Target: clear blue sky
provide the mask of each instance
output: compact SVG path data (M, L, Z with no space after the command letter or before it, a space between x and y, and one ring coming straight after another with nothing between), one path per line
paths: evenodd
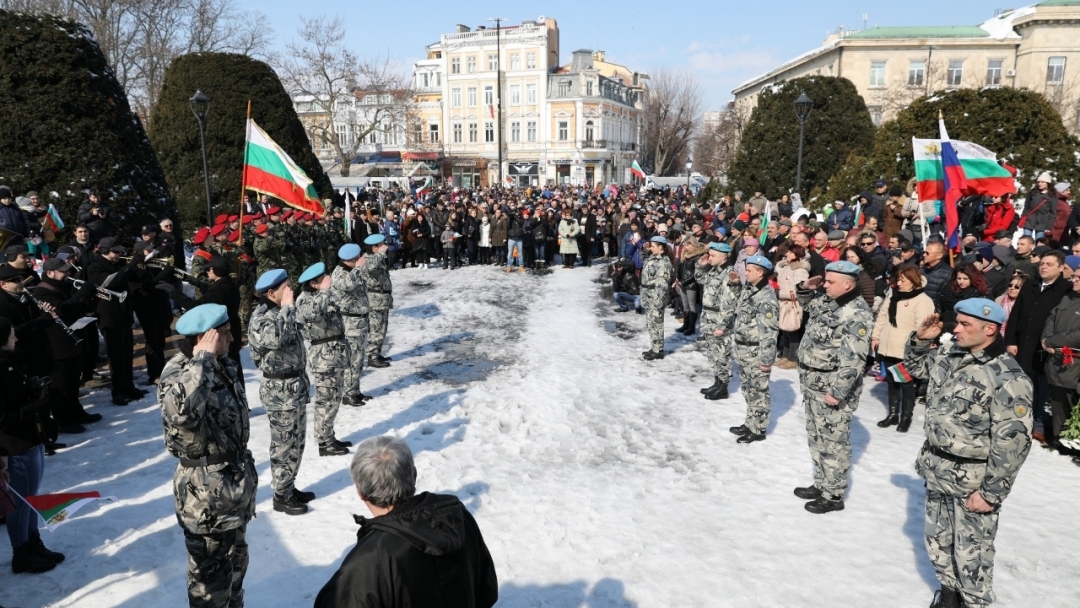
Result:
M287 41L295 38L298 15L343 15L353 33L352 46L359 54L387 53L407 67L423 56L423 48L460 23L473 27L487 24L485 18L499 16L514 24L543 15L557 19L561 33L560 62L567 63L573 50L584 48L605 50L609 60L646 73L662 68L687 69L697 73L707 109L720 109L730 98L733 87L819 45L840 23L847 29L862 29L864 13L868 16L868 26L975 25L993 16L995 8L1018 8L1033 1L999 5L971 0L914 0L886 3L863 0L823 0L797 1L757 0L735 3L711 1L689 2L679 0L602 2L514 3L486 1L452 2L342 2L299 3L289 0L239 0L242 7L261 10L270 20L282 52Z

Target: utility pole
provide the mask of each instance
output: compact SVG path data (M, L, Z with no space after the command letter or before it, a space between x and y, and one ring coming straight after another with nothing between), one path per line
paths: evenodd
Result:
M501 75L501 21L506 19L499 17L487 19L496 23L497 53L497 60L496 64L497 74L497 84L495 96L497 126L496 124L498 159L498 185L502 188L503 182L503 125L501 99L502 89L501 84L502 80Z

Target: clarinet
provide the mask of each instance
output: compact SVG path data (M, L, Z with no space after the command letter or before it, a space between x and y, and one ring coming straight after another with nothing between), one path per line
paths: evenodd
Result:
M82 339L76 335L74 330L73 330L54 313L48 313L53 316L53 320L74 340L76 345L82 342ZM37 306L43 311L47 312L41 301L37 299L28 292L24 291L23 294L27 297Z

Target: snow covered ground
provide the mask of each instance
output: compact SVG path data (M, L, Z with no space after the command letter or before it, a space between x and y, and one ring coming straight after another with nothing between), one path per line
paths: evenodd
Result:
M601 299L600 269L557 270L548 277L513 275L486 268L395 271L395 303L388 340L393 366L365 373L363 387L376 398L365 408L341 408L337 436L354 441L385 433L405 438L417 455L420 490L457 494L475 514L494 558L501 585L499 607L524 607L857 606L926 607L937 585L923 548L922 484L911 465L922 440L920 416L907 435L874 426L884 413L885 384L868 381L853 427L855 468L846 511L819 516L808 514L791 490L812 481L796 372L775 369L772 378L773 415L767 442L738 446L726 429L744 418L741 394L721 403L704 401L697 389L711 383L704 354L676 333L668 316L668 357L655 363L640 360L646 345L643 316L611 313L611 302ZM69 558L50 574L11 576L8 543L0 543L0 603L4 606L177 607L186 605L184 544L173 513L171 478L175 462L163 449L159 411L152 397L124 408L108 405L106 392L86 399L106 419L81 436L64 436L74 446L48 459L43 492L98 490L121 500L83 512L44 540ZM319 495L308 515L293 517L271 511L267 421L258 398L259 375L245 360L252 417L251 445L260 475L258 515L248 529L251 559L246 585L248 607L307 607L356 540L352 513L367 514L350 484L347 457L320 458L310 434L298 485ZM1076 559L1076 515L1080 499L1080 467L1036 447L1004 507L999 534L995 586L1001 606L1072 607L1080 596L1080 566Z

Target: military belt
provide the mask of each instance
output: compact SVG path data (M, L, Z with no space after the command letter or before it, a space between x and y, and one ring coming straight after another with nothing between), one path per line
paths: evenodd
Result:
M264 373L263 376L266 379L272 379L276 380L291 379L299 377L303 373L301 369L296 371L286 372L277 374L271 373Z
M310 343L312 346L326 343L339 340L344 338L343 334L332 336L310 341Z
M379 290L367 289L368 293L382 294L386 294L390 292L388 292L383 290Z
M189 468L202 467L233 462L242 461L246 456L246 452L242 452L219 454L213 454L194 459L180 458L180 465Z
M800 363L800 367L807 370L816 372L821 373L830 373L836 370L834 369L828 369L830 370L816 368Z
M707 311L714 312L720 312L720 308L719 307L715 307L703 305L703 309Z
M351 313L341 312L341 315L346 317L361 318L366 318L368 315L368 313Z
M988 462L988 459L981 459L969 458L957 456L949 452L943 450L926 442L924 443L924 447L928 452L941 458L947 460L960 464L984 464Z
M743 346L757 346L761 343L757 342L746 342L735 340L735 344Z

